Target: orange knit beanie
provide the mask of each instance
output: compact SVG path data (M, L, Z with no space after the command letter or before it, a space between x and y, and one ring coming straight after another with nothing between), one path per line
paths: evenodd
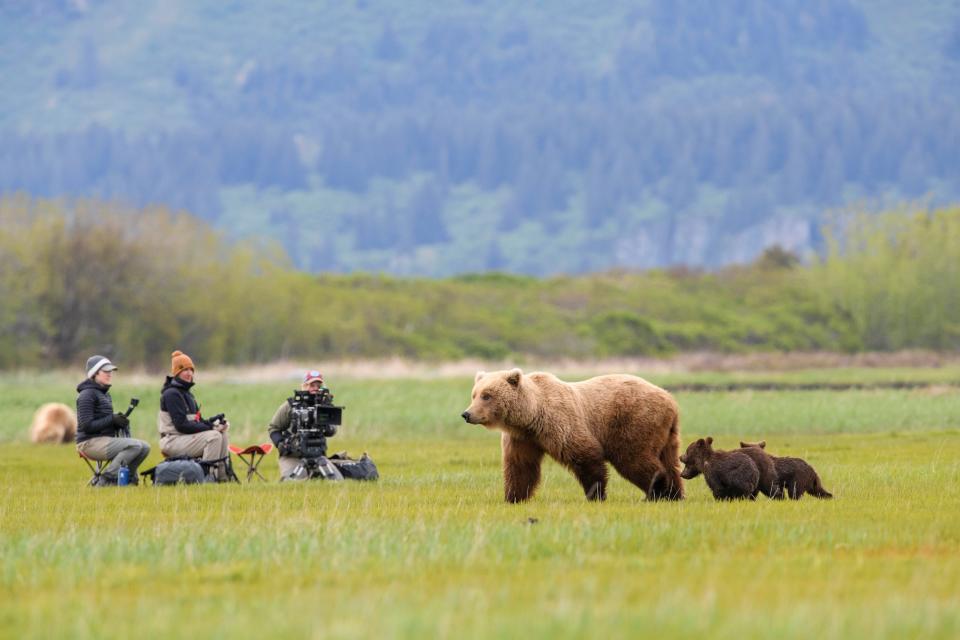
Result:
M172 354L171 375L175 377L182 371L186 369L195 369L194 363L189 356L176 349Z

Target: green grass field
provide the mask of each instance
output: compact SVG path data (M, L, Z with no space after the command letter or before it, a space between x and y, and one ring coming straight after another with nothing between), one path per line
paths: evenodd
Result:
M58 400L73 404L75 381L58 375L0 377L0 478L0 636L14 638L85 637L566 637L705 636L713 638L786 637L958 637L960 621L960 389L951 387L897 391L679 393L684 440L712 434L723 449L743 439L765 438L772 452L805 457L815 466L835 499L722 504L714 502L701 478L687 483L688 500L677 504L645 504L640 492L614 474L606 504L586 504L572 475L548 461L542 488L532 503L502 504L498 436L460 421L472 379L329 380L346 409L344 429L330 444L333 450L370 451L383 477L374 484L255 484L165 488L93 489L84 486L89 473L71 447L32 446L25 436L32 412L43 401ZM234 443L265 441L264 425L292 386L283 383L205 385L202 377L195 392L208 412L228 412ZM133 416L133 431L154 443L158 385L125 385L121 374L112 394L118 408L133 394L143 401ZM816 379L856 379L856 375L825 372ZM272 456L262 466L275 478L276 458Z

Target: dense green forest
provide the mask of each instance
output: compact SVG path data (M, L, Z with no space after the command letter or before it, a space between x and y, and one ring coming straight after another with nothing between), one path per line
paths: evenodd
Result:
M279 246L231 243L201 220L160 207L139 209L90 200L67 202L17 196L0 199L0 369L75 364L93 352L153 368L165 367L171 349L180 348L207 364L263 362L277 359L376 358L394 356L442 360L459 358L588 357L659 355L688 350L741 351L960 349L960 208L838 217L825 229L825 255L807 267L781 248L768 249L755 263L707 272L690 269L603 272L590 275L544 278L492 273L433 279L369 275L311 274L294 268Z
M935 0L856 2L852 0L670 0L526 3L397 1L226 3L209 0L153 0L132 4L98 0L41 0L0 5L0 193L26 192L39 197L82 196L190 210L233 239L269 238L281 244L295 266L306 271L381 271L399 275L444 275L491 270L540 275L687 264L710 267L751 261L775 243L801 255L823 248L823 211L854 206L873 210L922 198L933 207L960 201L960 4Z

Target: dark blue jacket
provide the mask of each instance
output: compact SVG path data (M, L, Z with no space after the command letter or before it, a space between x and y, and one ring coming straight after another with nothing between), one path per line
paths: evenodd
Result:
M186 434L193 434L212 429L212 426L201 421L196 421L195 417L200 408L190 390L194 383L189 383L175 377L167 376L162 391L160 409L169 413L174 426L179 432Z
M86 379L77 386L78 395L76 403L78 424L75 442L79 443L97 437L114 437L118 435L113 419L114 414L112 400L109 394L110 385L102 385L90 379Z

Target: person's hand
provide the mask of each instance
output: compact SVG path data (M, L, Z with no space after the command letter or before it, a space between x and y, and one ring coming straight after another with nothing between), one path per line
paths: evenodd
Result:
M222 421L224 422L218 422L213 428L220 432L225 433L229 428L229 421Z
M129 421L128 417L121 413L117 413L113 415L113 426L118 429L126 429L129 425Z

